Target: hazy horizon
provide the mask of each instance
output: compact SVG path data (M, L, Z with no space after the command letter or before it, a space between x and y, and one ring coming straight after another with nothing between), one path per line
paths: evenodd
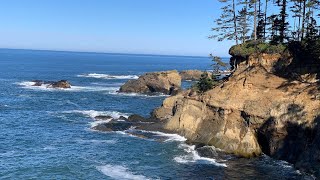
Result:
M219 42L206 38L212 34L211 29L214 25L214 18L219 15L221 5L218 1L204 0L200 2L196 0L183 1L179 0L174 1L164 0L160 2L144 0L135 1L125 0L113 0L105 1L93 0L89 2L84 0L54 1L20 0L2 1L2 14L0 17L0 24L2 28L0 30L0 48L15 49L32 49L61 51L100 52L134 54L146 54L196 56L206 56L211 53L220 56L228 56L228 49L233 44L229 41Z

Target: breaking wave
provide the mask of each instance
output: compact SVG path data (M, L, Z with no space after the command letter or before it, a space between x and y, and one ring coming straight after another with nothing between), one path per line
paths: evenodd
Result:
M35 84L35 82L27 81L23 81L25 82L15 83L18 85L22 87L23 88L35 90L48 91L65 91L82 92L86 92L103 91L108 91L113 92L117 91L119 87L111 87L93 86L71 86L71 88L48 88L48 84L44 84L40 86L34 86Z
M212 164L216 166L225 167L227 167L227 165L223 163L219 163L214 159L205 157L201 157L195 149L195 145L180 144L179 147L179 148L184 149L184 150L187 154L186 155L182 155L180 156L174 157L174 161L178 162L176 163L186 164L190 163L207 164Z
M123 166L117 165L112 165L108 164L103 166L98 166L96 167L98 171L99 171L105 175L109 177L114 179L131 180L143 180L148 179L148 178L142 175L138 175L130 171L129 170L129 169Z
M77 75L77 77L95 78L100 79L136 79L140 78L136 75L112 75L106 74L92 73L88 73L90 74L85 74Z

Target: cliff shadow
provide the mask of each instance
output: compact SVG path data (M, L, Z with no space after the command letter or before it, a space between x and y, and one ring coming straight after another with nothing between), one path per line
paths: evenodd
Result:
M260 145L262 150L265 154L274 158L287 161L293 164L297 168L314 174L318 177L320 177L320 116L316 116L311 125L306 123L300 124L293 119L286 121L282 122L281 120L271 117L258 129L257 133L258 141ZM298 114L297 118L302 115L303 117L303 108L293 105L290 113L296 113Z

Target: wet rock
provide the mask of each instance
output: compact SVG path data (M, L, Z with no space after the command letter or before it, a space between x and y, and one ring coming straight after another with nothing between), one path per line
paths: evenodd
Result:
M51 83L48 87L57 88L71 88L71 84L66 80L62 80L55 82Z
M121 116L117 119L120 120L124 120L125 121L129 119L125 118L127 117Z
M35 83L31 86L40 86L44 84L44 81L40 80L35 80L31 81Z
M156 93L161 93L165 94L172 95L176 94L181 88L181 78L178 72L176 71L166 71L162 72L158 72L146 73L147 74L141 76L136 80L130 80L122 86L120 88L119 92L132 93L141 93L145 94Z
M216 151L215 147L211 146L203 146L199 147L196 147L196 150L200 156L205 157L211 158L215 158L219 156L218 152Z
M49 81L37 80L33 80L31 81L35 83L31 86L39 86L46 85L47 88L71 88L71 84L66 80L54 81Z
M130 115L127 120L130 122L144 122L149 121L147 119L139 115L135 114L134 115Z
M99 124L96 126L92 127L92 129L100 131L124 131L129 129L132 125L132 123L126 122L122 122L114 121L112 122L111 122Z
M109 120L113 119L113 117L108 115L101 115L93 117L97 120Z

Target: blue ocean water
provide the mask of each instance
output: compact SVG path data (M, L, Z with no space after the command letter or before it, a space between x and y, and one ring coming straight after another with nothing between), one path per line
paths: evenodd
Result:
M120 94L115 91L129 79L133 79L146 72L178 69L176 70L196 69L205 70L210 68L210 59L202 57L161 56L62 52L0 49L0 179L313 179L297 171L288 163L274 160L266 156L250 159L246 159L230 156L221 160L210 159L201 157L194 151L193 147L185 144L182 137L174 135L156 134L156 136L165 136L165 140L139 138L123 132L104 133L90 130L91 126L95 123L93 117L99 115L110 115L116 117L123 115L138 114L146 116L156 107L161 105L164 96L145 96L137 94ZM46 80L57 80L66 79L74 86L68 90L54 90L43 87L30 87L30 81L35 79ZM188 86L187 81L184 86Z

